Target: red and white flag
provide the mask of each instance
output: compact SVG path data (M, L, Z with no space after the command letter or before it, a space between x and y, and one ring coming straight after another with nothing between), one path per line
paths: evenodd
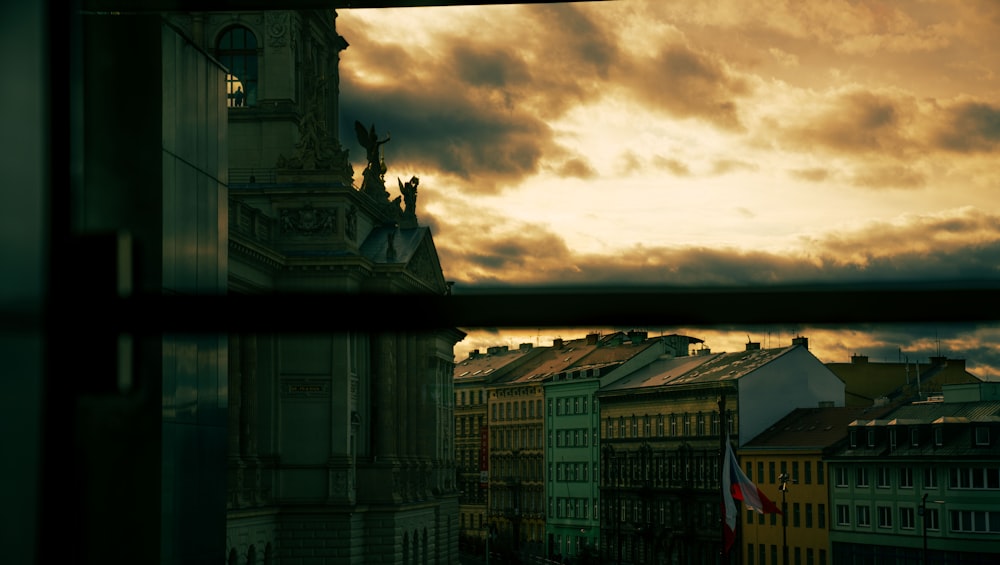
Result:
M781 510L743 473L735 456L727 435L726 442L726 455L723 463L722 476L723 481L725 534L724 538L725 550L727 554L735 540L735 535L738 516L736 500L740 500L747 508L762 514L774 513L781 514Z

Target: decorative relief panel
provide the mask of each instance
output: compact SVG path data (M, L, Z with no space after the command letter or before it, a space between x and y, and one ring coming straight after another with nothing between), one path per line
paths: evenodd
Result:
M272 47L282 47L288 44L290 32L289 14L286 12L268 12L266 17L267 21L266 25L268 37L268 45Z
M281 231L285 234L315 235L324 234L332 234L336 232L337 216L335 208L314 208L308 204L300 208L281 210Z

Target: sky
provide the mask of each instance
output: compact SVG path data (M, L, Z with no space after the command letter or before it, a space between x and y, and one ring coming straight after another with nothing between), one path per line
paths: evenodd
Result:
M417 216L430 229L443 269L456 294L480 288L557 284L746 285L973 280L1000 286L1000 3L993 0L915 0L904 2L813 0L808 2L617 0L551 4L339 10L337 28L350 45L340 55L340 134L359 179L366 155L353 133L355 119L392 138L383 148L390 192L393 178L420 178ZM855 352L876 361L921 360L933 354L966 359L970 371L985 379L1000 380L1000 324L942 324L823 327L804 325L775 327L643 328L653 333L682 333L703 339L715 351L739 351L748 340L777 347L802 334L822 362L847 362ZM571 339L616 328L464 328L469 335L456 348L456 359L492 345L550 344L553 337Z

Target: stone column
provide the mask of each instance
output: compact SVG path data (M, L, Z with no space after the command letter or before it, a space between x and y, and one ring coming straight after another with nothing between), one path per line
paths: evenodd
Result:
M244 475L244 483L247 487L249 503L260 503L260 463L257 457L257 339L256 334L245 334L241 339L240 364L243 377L240 393L241 400L239 413L240 421L240 452L245 466Z
M395 412L396 408L396 374L395 335L388 333L384 333L377 336L373 354L373 372L375 377L372 389L372 394L374 398L375 416L373 430L375 449L375 454L379 459L396 457L397 453L397 421Z
M243 482L243 469L244 465L240 453L240 442L241 396L242 375L240 360L240 349L241 341L238 334L230 334L228 348L228 457L228 503L230 507L239 507L243 500L244 487Z

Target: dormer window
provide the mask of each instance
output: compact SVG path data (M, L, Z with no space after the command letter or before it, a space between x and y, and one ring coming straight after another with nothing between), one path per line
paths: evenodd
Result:
M874 447L875 445L875 430L871 429L872 430L868 430L867 439L867 443L868 447Z
M893 428L889 430L889 443L891 449L895 449L897 444L897 429Z
M850 430L850 447L852 448L856 448L857 446L857 430Z
M910 431L910 440L911 446L915 447L919 447L919 429L916 427L912 427Z
M989 428L985 426L980 426L975 428L975 445L980 446L988 446L990 443L989 432Z
M934 429L934 441L936 446L943 446L943 427L938 427Z

